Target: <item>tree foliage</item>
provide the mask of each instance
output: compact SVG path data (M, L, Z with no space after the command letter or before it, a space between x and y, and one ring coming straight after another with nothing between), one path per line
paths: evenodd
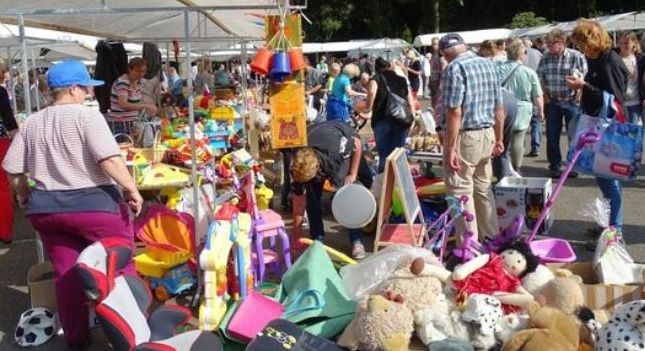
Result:
M518 13L513 17L509 27L513 29L518 28L534 27L547 24L548 22L545 17L536 16L534 12L529 11L527 12L522 12Z
M386 37L400 37L411 41L417 34L505 27L525 27L538 25L547 22L568 21L583 17L593 17L603 14L611 14L637 10L645 10L645 2L641 0L518 0L511 2L504 0L364 0L357 1L335 0L309 0L306 14L315 23L305 26L308 41L322 41L377 38Z

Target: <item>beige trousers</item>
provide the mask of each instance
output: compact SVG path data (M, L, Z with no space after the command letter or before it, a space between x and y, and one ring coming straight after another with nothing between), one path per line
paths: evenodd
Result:
M458 172L446 172L446 185L448 194L457 197L467 195L469 200L464 207L475 216L475 220L467 225L474 234L474 239L480 240L486 237L492 237L498 233L498 223L496 211L496 206L491 184L492 174L491 158L495 140L493 128L460 132L457 141L457 151L462 163L462 169ZM466 222L461 217L456 223L457 242L459 243L466 228ZM444 165L447 160L444 157Z

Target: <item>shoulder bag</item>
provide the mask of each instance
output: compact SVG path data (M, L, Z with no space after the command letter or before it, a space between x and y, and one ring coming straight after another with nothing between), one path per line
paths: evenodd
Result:
M387 80L384 75L381 75L383 81L386 89L387 95L385 109L385 114L392 119L401 124L409 126L413 123L414 117L411 110L407 99L403 98L392 92L390 88Z

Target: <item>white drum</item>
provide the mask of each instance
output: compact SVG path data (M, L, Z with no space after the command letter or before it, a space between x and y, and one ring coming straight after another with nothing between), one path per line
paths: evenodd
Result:
M377 207L375 198L371 192L363 186L358 184L346 185L339 189L334 196L332 203L332 212L335 219L338 223L347 228L354 229L362 228L371 222L375 215Z

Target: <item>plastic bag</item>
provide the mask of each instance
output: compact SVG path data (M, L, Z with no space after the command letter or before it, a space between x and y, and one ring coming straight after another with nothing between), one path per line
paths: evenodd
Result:
M424 248L402 245L394 245L386 248L354 265L343 266L340 271L340 275L348 292L354 299L358 300L362 297L371 293L376 290L398 269L406 262L421 257L429 264L441 265L432 252Z
M596 197L595 201L589 203L585 203L582 207L579 213L582 217L595 221L601 228L605 228L609 227L610 205L610 200L597 198Z
M635 273L639 270L627 250L621 234L611 227L604 230L599 239L594 256L594 266L600 282L606 284L629 284L638 282L643 279Z

